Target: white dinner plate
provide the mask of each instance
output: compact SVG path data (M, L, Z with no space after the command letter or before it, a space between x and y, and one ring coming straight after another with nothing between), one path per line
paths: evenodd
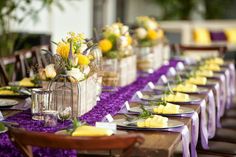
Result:
M9 99L0 99L0 107L10 107L15 105L18 104L18 101Z

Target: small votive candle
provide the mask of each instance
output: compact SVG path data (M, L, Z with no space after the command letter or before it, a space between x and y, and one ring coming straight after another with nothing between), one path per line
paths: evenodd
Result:
M53 127L57 125L58 116L58 112L54 110L46 110L43 112L44 116L44 122L46 127Z

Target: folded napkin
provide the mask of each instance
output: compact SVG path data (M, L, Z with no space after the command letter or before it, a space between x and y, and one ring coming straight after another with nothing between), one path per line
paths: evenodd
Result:
M32 78L24 78L20 81L19 82L19 86L26 86L31 87L35 85L32 81Z
M205 85L207 82L207 78L206 77L202 77L196 76L198 77L193 77L189 78L186 82L187 83L198 85Z
M113 131L109 129L102 128L98 128L93 126L88 126L84 125L79 127L72 133L72 136L111 136L113 133Z
M172 89L173 91L184 92L196 92L197 90L197 86L193 84L186 83L184 84L180 84L175 87Z

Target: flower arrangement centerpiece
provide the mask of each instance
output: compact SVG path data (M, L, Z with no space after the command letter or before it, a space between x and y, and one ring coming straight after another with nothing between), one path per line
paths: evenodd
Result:
M155 19L147 16L140 16L136 18L135 27L133 36L135 48L135 52L137 53L138 60L137 58L137 66L138 70L151 72L155 69L159 67L161 64L163 59L162 55L162 51L164 36L164 32L161 28L160 26Z
M129 27L121 23L113 23L113 24L104 28L103 31L101 40L99 42L99 46L102 52L103 56L103 68L104 72L103 79L103 85L108 86L118 86L116 85L122 86L126 85L132 82L136 79L136 67L132 66L136 64L136 57L133 52L132 43L132 39L129 33ZM132 73L128 78L128 71Z
M79 33L70 32L67 37L56 44L56 54L51 54L51 64L47 65L44 69L39 69L39 76L42 81L43 88L47 88L53 91L52 101L55 109L62 113L69 112L74 116L80 115L86 112L92 108L96 103L97 91L95 90L98 86L97 81L97 69L98 64L97 60L99 60L97 53L96 45L90 40L86 39L84 35Z

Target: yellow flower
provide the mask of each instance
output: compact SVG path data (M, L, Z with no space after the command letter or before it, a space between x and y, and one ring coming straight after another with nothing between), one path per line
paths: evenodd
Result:
M112 45L111 41L107 40L109 39L104 39L99 42L99 46L103 53L104 52L105 53L109 51L110 49L111 51Z
M78 54L78 61L79 65L88 65L90 62L89 58L86 56L82 54Z
M131 45L132 43L132 39L129 35L127 38L128 38L128 45Z
M64 59L67 59L69 54L70 48L70 44L68 43L63 42L59 42L57 46L56 52Z
M67 38L66 38L68 42L68 40L72 40L74 43L81 42L85 40L85 35L81 33L76 34L75 32L69 32Z
M156 40L158 37L158 35L156 31L151 29L149 29L147 33L147 35L148 39L152 40Z
M161 29L159 29L157 33L157 37L158 39L162 39L164 36L164 31Z
M94 60L95 59L93 55L88 55L89 60Z

